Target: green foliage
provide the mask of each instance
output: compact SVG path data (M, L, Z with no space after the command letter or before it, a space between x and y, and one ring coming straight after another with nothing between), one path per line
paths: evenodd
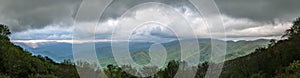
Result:
M69 61L66 65L65 63L59 64L54 62L54 61L47 57L37 56L33 56L28 52L22 49L21 47L17 46L10 42L8 37L11 33L8 28L7 26L0 24L0 78L10 78L8 77L17 78L65 78L77 78L79 77L76 70L74 65L70 64Z
M226 61L227 60L233 59L235 58L244 56L249 54L255 51L256 48L263 47L268 47L269 42L270 44L269 40L261 39L257 40L251 41L236 41L238 42L231 41L227 41ZM211 48L211 44L209 40L206 40L200 39L198 43L199 43L200 49L199 47L200 59L199 57L200 62L204 62L209 60L210 58ZM181 52L180 46L181 47L179 43L173 43L173 45L169 46L165 46L167 53L167 57L166 61L177 60L181 59L180 58ZM126 57L128 58L132 58L136 63L141 65L145 65L149 63L151 58L150 59L149 53L150 52L146 51L142 50L144 51L131 52L131 56L133 57ZM110 64L117 64L114 59L114 56L110 55L106 56L100 57L98 57L101 62L101 66L105 67ZM220 42L222 41L216 40L216 42ZM158 57L160 56L155 56Z
M129 66L117 67L119 66L112 65L108 65L107 68L104 69L104 71L108 78L138 78L135 76L133 76L138 74L131 75L133 74L126 73L124 70L125 70L132 73L138 73L136 72L138 71L133 68ZM132 71L129 71L130 70Z
M299 61L293 61L296 60L300 60L300 50L299 45L300 47L299 37L300 33L299 32L300 18L298 18L294 23L293 27L291 29L287 30L285 37L289 37L288 38L287 40L281 40L276 42L275 40L270 40L271 44L266 48L257 48L255 52L243 57L242 57L227 61L224 63L224 67L225 67L221 75L221 78L236 77L248 78L251 77L256 78L265 77L270 78L268 77L282 78L284 77L299 78L299 74L300 72L298 72L299 68Z
M29 53L25 51L21 48L19 46L15 46L15 45L9 42L0 42L1 47L0 50L0 65L1 63L0 69L0 73L5 74L8 76L13 77L21 78L32 77L49 78L58 77L71 78L78 77L76 70L74 65L67 63L69 64L63 64L54 63L51 59L39 56L33 56Z
M0 73L0 78L10 78L10 76L4 75Z
M281 36L283 37L287 37L291 40L299 40L300 38L300 17L296 19L293 23L293 25L290 29L286 30L285 35Z
M281 41L277 41L279 42L273 45L274 46L270 46L267 48L260 48L258 49L253 53L246 56L228 61L225 62L224 66L226 70L225 69L222 73L222 77L226 78L228 77L241 75L241 77L251 77L249 76L256 77L260 77L263 72L263 77L271 77L275 74L281 71L281 69L280 68L288 66L289 64L295 60L299 60L300 58L300 49L297 47L300 46L300 45L298 41L288 41L285 40ZM297 61L296 63L292 63L292 65L289 70L294 69L298 66ZM256 72L259 71L261 72Z
M5 40L9 40L8 36L12 33L10 31L8 27L8 26L1 24L0 25L0 41Z
M163 77L164 78L173 78L175 75L179 67L179 61L171 60L173 61L170 61L167 65L167 67L159 72L159 75Z
M286 68L287 73L288 72L294 72L299 71L300 67L300 61L298 60L293 62Z
M282 77L289 78L299 78L300 76L300 61L299 60L295 60L297 61L293 61L292 64L291 62L289 66L285 67L284 66L285 71L280 72L275 75L275 78L284 78Z
M261 72L256 73L251 75L250 78L267 78L265 76L266 74L260 71Z
M0 25L0 35L3 36L9 36L11 33L8 27L8 26L1 24Z

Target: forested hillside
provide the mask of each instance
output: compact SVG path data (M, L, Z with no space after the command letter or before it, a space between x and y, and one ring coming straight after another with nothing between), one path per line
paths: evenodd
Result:
M47 57L35 56L33 56L28 52L22 49L22 48L11 43L8 37L11 33L8 28L7 26L3 25L0 24L0 78L57 78L55 77L64 78L77 78L79 77L75 68L75 66L68 61L66 61L62 63L56 63L52 60Z
M300 76L300 17L293 22L293 26L290 29L286 30L285 35L281 36L287 38L289 38L288 39L277 41L279 42L273 41L275 40L269 41L272 43L266 48L259 48L253 53L246 56L235 59L234 60L226 61L224 67L225 65L224 70L222 74L222 77L226 78L230 77L235 78L250 78L248 77L255 78L268 78L272 77L279 78L299 78Z

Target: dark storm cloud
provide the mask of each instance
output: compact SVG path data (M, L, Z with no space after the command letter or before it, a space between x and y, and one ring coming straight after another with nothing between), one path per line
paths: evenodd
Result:
M39 29L43 28L48 25L55 24L69 25L71 24L78 9L80 4L81 4L82 0L1 0L0 3L0 23L3 23L8 25L13 32L19 32L28 30L33 29ZM104 21L111 18L115 19L120 16L130 8L138 4L146 2L160 2L168 4L175 6L179 6L186 5L188 2L184 0L132 0L114 0L114 2L108 7L104 13L103 17L103 21ZM90 14L86 14L84 15L88 15Z
M258 36L271 36L275 35L277 36L285 30L284 28L289 28L288 25L278 25L281 23L285 24L289 22L299 16L300 16L300 12L299 7L300 0L215 0L217 5L224 16L226 26L227 33L233 37ZM35 29L42 29L48 26L56 25L61 26L71 26L72 22L82 0L0 0L0 22L8 25L13 32L24 32ZM186 0L115 0L104 12L103 18L101 22L105 22L110 19L116 20L125 12L129 9L141 3L150 2L159 2L171 5L173 7L176 9L184 7L187 7L193 11L191 12L197 12L190 3ZM169 37L173 38L173 35L166 32L154 31L150 33L152 35L162 37ZM249 34L250 31L257 30L268 29L275 32L258 31L252 32L254 34ZM102 37L108 38L110 34L104 33ZM179 9L184 13L187 9ZM87 15L93 15L91 14L84 14ZM57 27L58 30L61 27ZM40 33L39 31L34 33ZM260 34L264 32L266 34ZM87 20L83 22L88 22Z
M186 6L193 7L190 2L189 2L186 0L113 0L115 1L111 3L113 4L108 5L110 6L106 8L106 12L105 10L103 16L102 15L103 20L109 19L110 18L115 19L119 17L129 9L139 4L149 2L158 2L163 3L169 5L173 7L179 7Z
M300 0L215 0L217 5L221 11L223 13L232 17L237 18L248 18L257 21L271 22L275 19L279 19L285 21L290 21L300 16L300 11L299 6Z
M17 32L26 30L31 29L39 29L51 24L61 24L66 25L71 24L74 14L76 10L75 8L79 5L80 1L81 0L1 0L0 3L0 19L1 23L7 24L11 29L13 32Z

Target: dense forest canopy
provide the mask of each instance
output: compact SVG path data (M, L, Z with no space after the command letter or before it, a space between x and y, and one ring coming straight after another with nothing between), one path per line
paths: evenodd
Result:
M0 25L0 40L9 40L8 36L11 34L11 33L8 28L8 26L1 24Z
M66 61L67 62L59 63L55 63L54 61L47 57L37 56L33 56L27 51L18 46L15 45L9 41L9 37L8 37L11 33L6 25L0 24L0 78L57 78L55 77L64 78L78 78L79 76L76 70L74 65Z

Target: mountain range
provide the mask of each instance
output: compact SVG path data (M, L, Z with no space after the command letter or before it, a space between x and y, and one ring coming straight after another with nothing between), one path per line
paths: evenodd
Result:
M14 44L21 46L21 47L30 52L34 55L37 55L46 56L52 59L56 62L62 62L67 59L69 59L73 60L72 45L72 43L58 42L51 42L31 43L32 44L19 42L14 42ZM228 60L247 55L255 51L255 49L259 48L260 47L265 47L269 44L269 40L263 39L258 39L260 40L246 41L226 41L227 43L226 56L226 60ZM152 44L155 44L152 42L140 42L130 41L129 44L129 49L133 60L139 64L145 64L149 63L150 59L148 52L148 50ZM103 66L110 64L116 64L116 63L113 56L111 48L111 43L109 42L97 42L95 43L96 53L100 62ZM167 61L174 60L179 60L181 52L180 47L180 42L179 40L175 40L173 41L168 42L164 43L160 43L166 48L167 54ZM209 56L211 49L211 39L198 39L198 41L199 47L201 51L199 60L202 62L207 61L209 60L210 56ZM190 41L188 40L180 40L183 41ZM222 40L216 40L217 42ZM80 44L84 44L86 43L82 43Z

